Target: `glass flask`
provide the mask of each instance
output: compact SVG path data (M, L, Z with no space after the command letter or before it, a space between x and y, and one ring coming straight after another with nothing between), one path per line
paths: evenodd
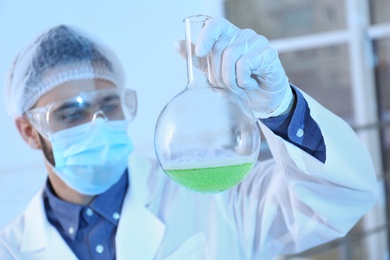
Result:
M162 168L171 179L180 185L195 191L207 193L217 193L228 189L241 182L246 175L250 172L257 160L260 147L260 129L257 121L250 108L241 96L226 88L211 85L207 76L211 72L210 68L211 56L200 58L195 55L195 45L201 30L210 17L202 15L196 15L184 18L188 84L185 89L168 102L162 111L156 123L154 144L157 157Z

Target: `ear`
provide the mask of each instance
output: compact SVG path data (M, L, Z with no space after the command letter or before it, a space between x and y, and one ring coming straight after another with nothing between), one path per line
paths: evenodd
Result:
M39 137L38 133L34 128L28 121L28 120L22 117L17 117L15 120L15 124L20 134L23 139L31 148L36 149L41 149L41 145L39 141Z

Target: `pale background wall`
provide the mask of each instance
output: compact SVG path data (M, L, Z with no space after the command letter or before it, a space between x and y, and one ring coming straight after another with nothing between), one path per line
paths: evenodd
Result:
M62 1L40 0L28 1L16 0L0 0L0 79L3 83L9 66L21 48L40 32L52 26L62 23L79 26L93 33L114 49L120 58L127 74L127 86L137 91L139 103L138 114L131 127L131 134L135 147L139 152L154 155L153 146L154 125L162 108L173 96L184 88L187 80L185 62L174 50L173 45L175 40L183 38L184 31L182 23L183 18L190 15L201 13L217 16L222 16L222 0L207 0L185 1L181 0L149 1L118 1L88 0L78 1L72 0ZM3 107L4 101L3 84L1 85L0 98L1 102L0 117L0 228L10 221L24 209L32 195L37 192L46 177L40 152L31 150L18 135L12 119L5 112Z

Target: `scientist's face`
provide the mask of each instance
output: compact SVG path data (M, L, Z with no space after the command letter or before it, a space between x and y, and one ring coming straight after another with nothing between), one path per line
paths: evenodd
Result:
M117 88L114 84L108 81L100 79L85 79L81 80L75 80L64 83L54 88L41 97L33 108L44 107L53 102L75 96L82 92L87 92L106 89ZM53 166L55 166L55 164L51 142L38 133L37 129L33 129L34 136L39 147L42 151L48 162Z

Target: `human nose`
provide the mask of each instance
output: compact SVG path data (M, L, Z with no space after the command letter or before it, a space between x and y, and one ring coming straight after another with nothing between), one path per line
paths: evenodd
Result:
M107 120L107 118L103 111L101 110L99 110L94 113L91 121L92 123L95 122L96 119L101 118L105 120Z

